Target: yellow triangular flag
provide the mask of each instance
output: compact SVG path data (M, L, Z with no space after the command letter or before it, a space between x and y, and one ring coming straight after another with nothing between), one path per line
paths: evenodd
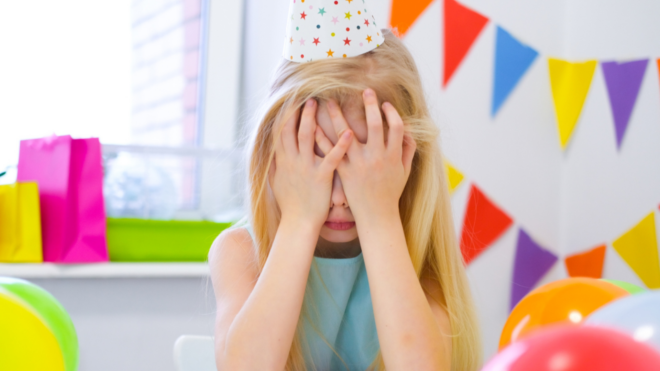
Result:
M448 177L450 194L452 194L455 190L461 183L465 176L449 163L445 161L445 165Z
M660 288L660 264L658 250L658 244L656 236L656 229L653 211L637 225L613 242L613 247L623 259L649 288Z
M579 63L573 63L561 60L550 58L549 63L550 80L557 119L561 146L565 148L576 126L588 92L597 63L595 60Z

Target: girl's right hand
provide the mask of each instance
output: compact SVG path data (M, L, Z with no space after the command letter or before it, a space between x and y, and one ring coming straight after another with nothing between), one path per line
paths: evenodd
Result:
M334 172L351 144L353 134L350 129L346 130L329 153L322 158L314 153L315 136L326 137L316 121L316 113L318 105L315 99L309 99L304 106L299 132L296 134L296 125L300 116L300 110L296 110L295 114L284 124L280 137L275 139L275 156L269 172L269 181L282 215L282 220L291 219L298 221L311 222L315 225L322 226L326 219L329 211Z

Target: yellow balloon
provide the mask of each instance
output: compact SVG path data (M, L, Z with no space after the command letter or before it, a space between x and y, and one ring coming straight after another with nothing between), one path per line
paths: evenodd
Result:
M51 331L38 316L21 303L1 294L0 296L0 370L41 371L65 371L64 360L57 340Z

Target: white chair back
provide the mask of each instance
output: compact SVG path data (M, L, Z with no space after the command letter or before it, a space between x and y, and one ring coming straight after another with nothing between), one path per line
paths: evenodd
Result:
M183 335L176 340L174 347L174 360L178 371L217 371L214 353L214 337L205 336Z

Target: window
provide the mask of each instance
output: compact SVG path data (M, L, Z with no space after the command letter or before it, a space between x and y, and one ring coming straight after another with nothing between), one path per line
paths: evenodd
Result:
M0 109L0 172L7 168L8 174L0 179L3 184L14 181L20 140L57 134L78 137L99 137L104 148L106 208L109 216L188 219L235 220L242 212L242 200L238 197L234 143L239 89L243 1L211 7L210 0L122 0L90 3L82 0L39 1L0 6L0 37L9 50L16 50L14 57L1 62L0 98L9 104Z

